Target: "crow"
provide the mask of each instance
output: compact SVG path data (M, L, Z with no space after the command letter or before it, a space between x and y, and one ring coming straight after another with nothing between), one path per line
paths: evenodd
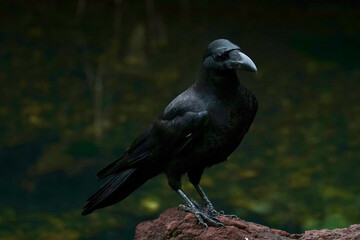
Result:
M96 193L89 198L83 209L82 215L88 215L95 210L117 203L125 198L148 180L162 173L166 174L169 186L181 196L186 204L178 206L183 210L194 213L200 224L207 227L209 223L216 226L223 225L216 217L225 213L217 212L199 184L204 169L218 163L225 161L230 154L238 147L249 128L256 114L258 106L256 98L239 80L236 70L256 72L257 68L251 59L241 51L240 47L225 39L219 39L210 43L204 53L195 83L177 97L167 106L162 114L140 135L135 140L120 158L111 163L96 174L100 178L110 178ZM203 207L191 199L181 190L181 178L184 174L188 175L189 180L198 192L204 203Z

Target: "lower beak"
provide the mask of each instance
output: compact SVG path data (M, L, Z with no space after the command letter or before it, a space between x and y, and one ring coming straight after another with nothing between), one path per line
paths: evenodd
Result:
M229 58L227 65L228 68L239 69L245 71L253 72L257 72L257 68L253 61L246 55L238 50L234 50L229 53Z

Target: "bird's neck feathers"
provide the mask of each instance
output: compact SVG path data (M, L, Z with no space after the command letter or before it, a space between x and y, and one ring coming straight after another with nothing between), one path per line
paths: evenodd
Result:
M196 84L195 82L195 87L207 86L211 86L215 90L225 94L229 94L237 92L239 88L241 85L236 73L236 70L217 71L209 70L208 70L201 66L199 69Z

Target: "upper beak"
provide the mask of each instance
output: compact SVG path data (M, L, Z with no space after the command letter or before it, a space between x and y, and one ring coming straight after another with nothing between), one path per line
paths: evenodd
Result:
M229 59L227 63L227 67L230 68L244 70L244 71L257 72L257 68L253 61L246 55L240 51L238 50L234 50L229 53Z

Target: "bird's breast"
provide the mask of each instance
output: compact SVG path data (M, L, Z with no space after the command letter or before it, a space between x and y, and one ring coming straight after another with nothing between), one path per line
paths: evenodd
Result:
M248 130L255 116L257 108L256 100L253 95L245 96L241 96L233 100L226 103L219 101L210 108L209 107L210 126L204 136L204 149L208 149L210 153L216 155L217 152L226 153L225 155L230 154L234 151L241 142L244 136Z

